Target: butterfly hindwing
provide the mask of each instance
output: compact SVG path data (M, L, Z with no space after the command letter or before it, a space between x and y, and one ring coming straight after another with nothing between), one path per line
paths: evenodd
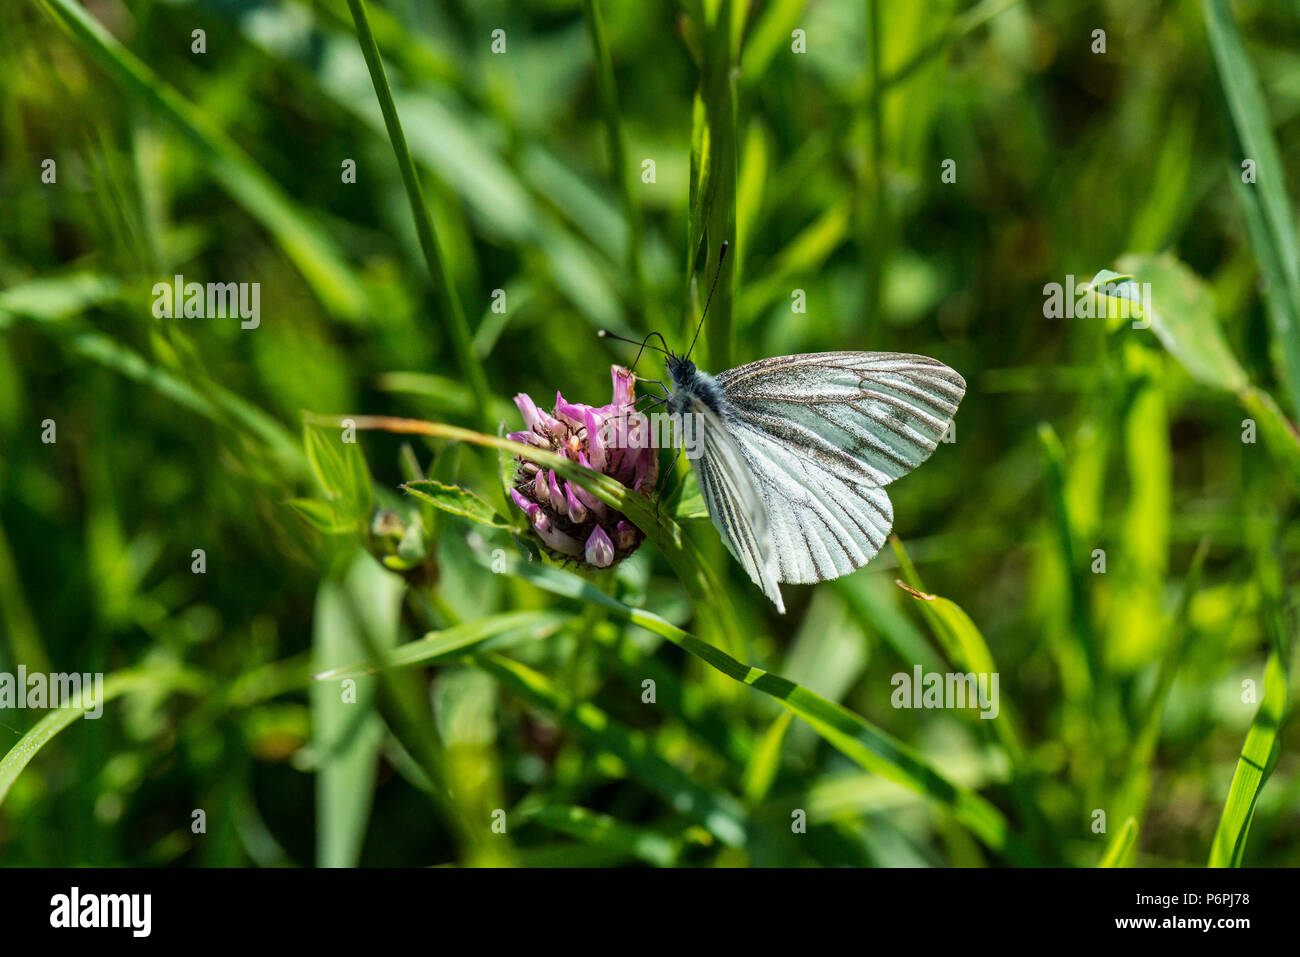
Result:
M784 613L784 605L777 582L777 569L770 531L769 514L750 466L719 415L698 399L692 399L687 411L697 413L700 423L700 454L691 460L701 492L712 521L727 548L769 599Z
M757 482L769 524L778 582L811 583L839 577L865 565L883 547L893 523L892 504L885 489L847 482L812 459L802 457L769 434L742 424L732 430Z

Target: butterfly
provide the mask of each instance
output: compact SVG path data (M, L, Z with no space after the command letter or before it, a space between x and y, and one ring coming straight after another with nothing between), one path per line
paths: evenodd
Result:
M689 457L712 522L729 551L781 613L785 611L779 583L811 583L838 578L867 564L883 546L893 525L893 508L885 487L928 459L948 429L965 391L964 377L940 361L915 354L837 351L766 358L710 376L685 356L673 355L664 344L669 382L662 400L670 414L694 414L699 438L697 454Z

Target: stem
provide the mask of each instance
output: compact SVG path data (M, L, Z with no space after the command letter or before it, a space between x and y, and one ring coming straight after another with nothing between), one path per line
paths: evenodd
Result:
M634 200L632 172L627 163L623 134L619 118L617 90L611 56L600 11L595 0L584 0L584 11L595 59L595 73L604 112L605 128L611 164L611 176L619 194L627 224L626 266L632 286L631 300L634 326L639 327L645 310L644 297L645 293L641 264L641 244L642 222L639 208Z
M435 289L440 295L445 313L449 316L452 344L462 371L470 387L479 420L484 427L490 427L488 386L483 369L472 349L469 327L426 206L416 169L405 138L377 46L368 21L364 0L348 0L360 46L368 67L410 204L422 252Z
M644 495L632 492L613 478L582 466L554 453L510 440L447 424L400 417L356 415L342 417L307 414L308 421L338 426L344 417L350 419L357 429L421 435L458 441L508 452L553 470L564 479L575 482L606 504L625 515L656 545L691 596L698 613L709 623L720 644L729 647L739 632L730 598L683 529Z
M706 284L712 267L720 270L715 294L705 332L708 362L715 369L722 370L730 366L733 341L733 305L736 256L719 262L723 241L736 246L736 216L737 164L735 83L733 73L733 0L722 0L708 29L702 63L700 94L706 112L707 134L707 159L710 183L706 194L697 198L706 205L705 234L708 240L704 269Z
M867 103L871 145L871 165L874 182L873 215L870 220L863 216L862 225L872 222L868 233L871 252L867 265L869 316L874 328L878 328L881 321L880 313L883 301L882 286L884 275L884 262L887 251L888 214L884 175L884 153L881 84L881 42L879 34L879 0L868 0L867 9L868 36L867 40L871 82L870 94Z

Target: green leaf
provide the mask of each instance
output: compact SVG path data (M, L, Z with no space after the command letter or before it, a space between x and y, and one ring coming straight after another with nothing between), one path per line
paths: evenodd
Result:
M670 867L675 865L680 851L680 842L642 828L629 826L610 816L596 813L582 807L570 806L561 807L551 806L525 812L524 818L589 844L616 849L655 866Z
M1131 866L1136 852L1136 842L1138 830L1138 823L1136 818L1130 816L1124 823L1120 831L1115 836L1097 866L1103 868L1114 868Z
M847 575L835 580L835 586L857 619L872 623L872 630L904 661L922 665L925 670L941 670L942 660L922 632L899 607L892 581L887 582L883 575Z
M1082 288L1094 290L1102 301L1102 307L1106 309L1107 329L1112 332L1123 328L1124 322L1129 319L1145 321L1147 318L1141 296L1141 287L1132 275L1117 273L1110 270L1102 269Z
M0 292L0 329L6 328L15 316L28 316L48 322L54 322L78 315L89 309L120 301L124 296L123 285L119 280L92 273L73 273L65 275L33 279Z
M918 587L898 580L897 585L921 603L922 612L930 623L940 644L952 665L974 672L993 673L996 667L982 635L963 609L949 599L925 592Z
M898 585L919 602L922 611L949 661L960 671L991 676L999 671L982 634L964 610L951 600L922 591L920 580L902 548L901 542L894 538L895 551L905 555L899 565L915 584L898 581ZM1007 752L1012 764L1018 767L1024 763L1024 753L1010 704L999 691L996 702L997 714L991 721L993 731Z
M905 580L896 580L895 584L921 603L919 607L930 625L949 662L964 669L989 673L997 669L993 658L982 635L967 614L955 603L945 598L928 593L904 545L897 536L891 536L890 542Z
M653 792L658 794L677 812L700 821L719 841L729 846L742 848L747 842L748 821L744 808L729 794L709 789L663 757L645 734L628 728L589 701L576 699L538 672L521 663L497 654L485 654L476 657L477 663L501 681L504 686L555 717L597 747L610 752L622 761L631 776Z
M1026 850L1012 834L1004 817L994 806L975 793L952 783L912 748L847 709L785 679L741 662L651 612L628 607L578 577L547 566L526 566L508 560L507 572L549 591L600 605L619 617L661 636L727 676L774 698L795 715L804 719L818 734L856 763L918 792L947 808L954 817L987 845L1017 860L1026 860Z
M782 747L786 732L792 721L795 712L786 709L775 719L754 748L743 777L742 790L747 802L754 805L762 801L769 791L780 768Z
M175 690L197 693L207 690L206 682L194 672L176 668L150 668L113 673L105 678L99 696L82 702L79 706L61 707L50 711L25 733L0 760L0 806L2 806L15 780L32 759L63 730L90 712L126 693L146 692L154 695Z
M1238 867L1242 864L1246 841L1260 791L1275 766L1280 750L1279 731L1288 710L1288 680L1282 657L1275 651L1270 654L1265 667L1264 694L1258 711L1245 740L1213 840L1208 863L1210 867Z
M334 428L307 421L304 426L304 443L311 471L328 498L337 504L343 521L350 521L355 525L367 521L373 505L373 488L364 457L357 442L348 440L349 428Z
M424 196L421 184L401 123L363 0L347 0L356 29L358 42L370 74L409 203L420 246L430 278L443 308L445 327L449 330L453 349L474 401L481 424L489 425L490 395L483 366L473 351L469 326Z
M687 470L684 477L669 496L669 509L674 518L683 521L709 518L709 514L701 492L694 468Z
M632 491L611 477L584 467L557 454L528 445L447 424L384 416L354 416L358 429L371 428L402 434L416 434L448 439L500 450L552 470L563 479L574 482L603 502L626 516L655 544L692 597L698 612L720 642L735 641L738 633L734 610L728 592L720 586L716 574L678 524L644 494ZM338 417L312 416L317 423L339 423Z
M1250 243L1261 275L1263 300L1272 331L1270 356L1293 409L1300 415L1300 336L1297 332L1297 309L1288 293L1287 279L1283 266L1278 260L1278 252L1271 238L1261 199L1256 186L1242 182L1236 171L1229 169L1229 178L1244 219Z
M41 7L118 84L181 134L194 149L194 157L205 163L213 177L244 210L268 229L314 290L324 305L337 315L351 319L363 315L366 299L357 278L323 228L298 209L284 192L225 132L215 126L207 113L184 98L177 91L130 52L91 14L71 0L41 0Z
M343 442L345 473L346 483L343 498L344 504L354 512L363 523L368 519L374 504L374 491L368 467L359 444L355 440Z
M1286 189L1286 172L1274 135L1261 85L1226 0L1202 0L1206 30L1242 154L1238 161L1251 160L1255 163L1256 183L1233 186L1248 221L1262 220L1262 229L1252 224L1251 243L1268 283L1266 290L1280 378L1286 388L1294 411L1300 415L1300 248L1291 204ZM1240 181L1240 167L1232 170L1233 180Z
M295 498L287 502L309 525L326 534L340 534L352 531L356 526L354 521L340 515L335 503L312 499Z
M1204 282L1185 265L1167 254L1155 255L1128 255L1119 260L1124 274L1103 270L1091 282L1103 301L1108 301L1113 315L1117 312L1114 298L1100 295L1100 289L1107 282L1114 284L1151 283L1151 315L1146 317L1158 338L1195 379L1210 387L1235 393L1239 401L1257 421L1267 447L1294 483L1300 484L1300 434L1286 418L1270 395L1249 383L1246 374L1230 351L1217 322L1212 294Z
M1300 433L1292 422L1288 420L1270 394L1256 387L1250 386L1242 390L1238 397L1243 408L1257 423L1267 449L1286 471L1294 488L1300 489Z
M1139 296L1138 289L1149 284L1149 316L1139 306L1136 319L1139 325L1149 322L1152 331L1194 379L1212 388L1236 392L1247 385L1247 377L1228 346L1217 321L1214 301L1210 289L1184 264L1169 254L1133 254L1119 260L1120 274L1102 271L1091 282L1101 302L1109 307L1111 316L1117 315L1121 300L1127 299L1132 313L1131 302ZM1107 288L1107 276L1112 284Z
M774 57L779 53L789 53L792 30L798 26L809 0L775 0L764 5L744 44L744 67L740 80L748 86L752 86L763 76Z
M487 503L473 492L460 487L426 479L404 483L401 487L421 499L428 502L438 509L490 527L508 529L514 527L509 521L501 516Z
M313 733L312 746L317 759L316 794L317 865L324 867L356 867L369 818L380 746L384 732L383 723L373 707L374 680L356 679L349 698L339 683L315 682L310 689ZM358 553L342 578L327 578L318 591L313 624L313 661L318 668L361 656L365 646L355 633L365 627L381 649L395 645L404 586L400 579L384 571L366 555Z
M340 436L331 437L323 426L308 423L304 427L304 445L312 473L322 491L331 498L341 498L346 482Z
M432 632L421 639L397 646L387 657L387 667L398 668L431 664L443 659L462 655L490 639L514 633L519 638L535 640L551 634L571 617L561 612L519 611L486 616L436 632ZM373 663L362 661L328 670L315 676L318 680L333 680L373 674L377 671Z

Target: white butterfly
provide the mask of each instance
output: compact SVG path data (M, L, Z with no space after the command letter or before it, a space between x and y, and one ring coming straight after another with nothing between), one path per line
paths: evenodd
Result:
M946 432L966 388L963 377L939 361L918 355L874 352L832 352L767 358L710 377L686 358L668 354L667 366L673 389L666 402L670 413L697 413L701 437L699 454L691 459L710 517L727 547L781 613L785 613L779 582L808 583L837 578L866 564L882 548L893 522L892 504L883 487L923 463Z

